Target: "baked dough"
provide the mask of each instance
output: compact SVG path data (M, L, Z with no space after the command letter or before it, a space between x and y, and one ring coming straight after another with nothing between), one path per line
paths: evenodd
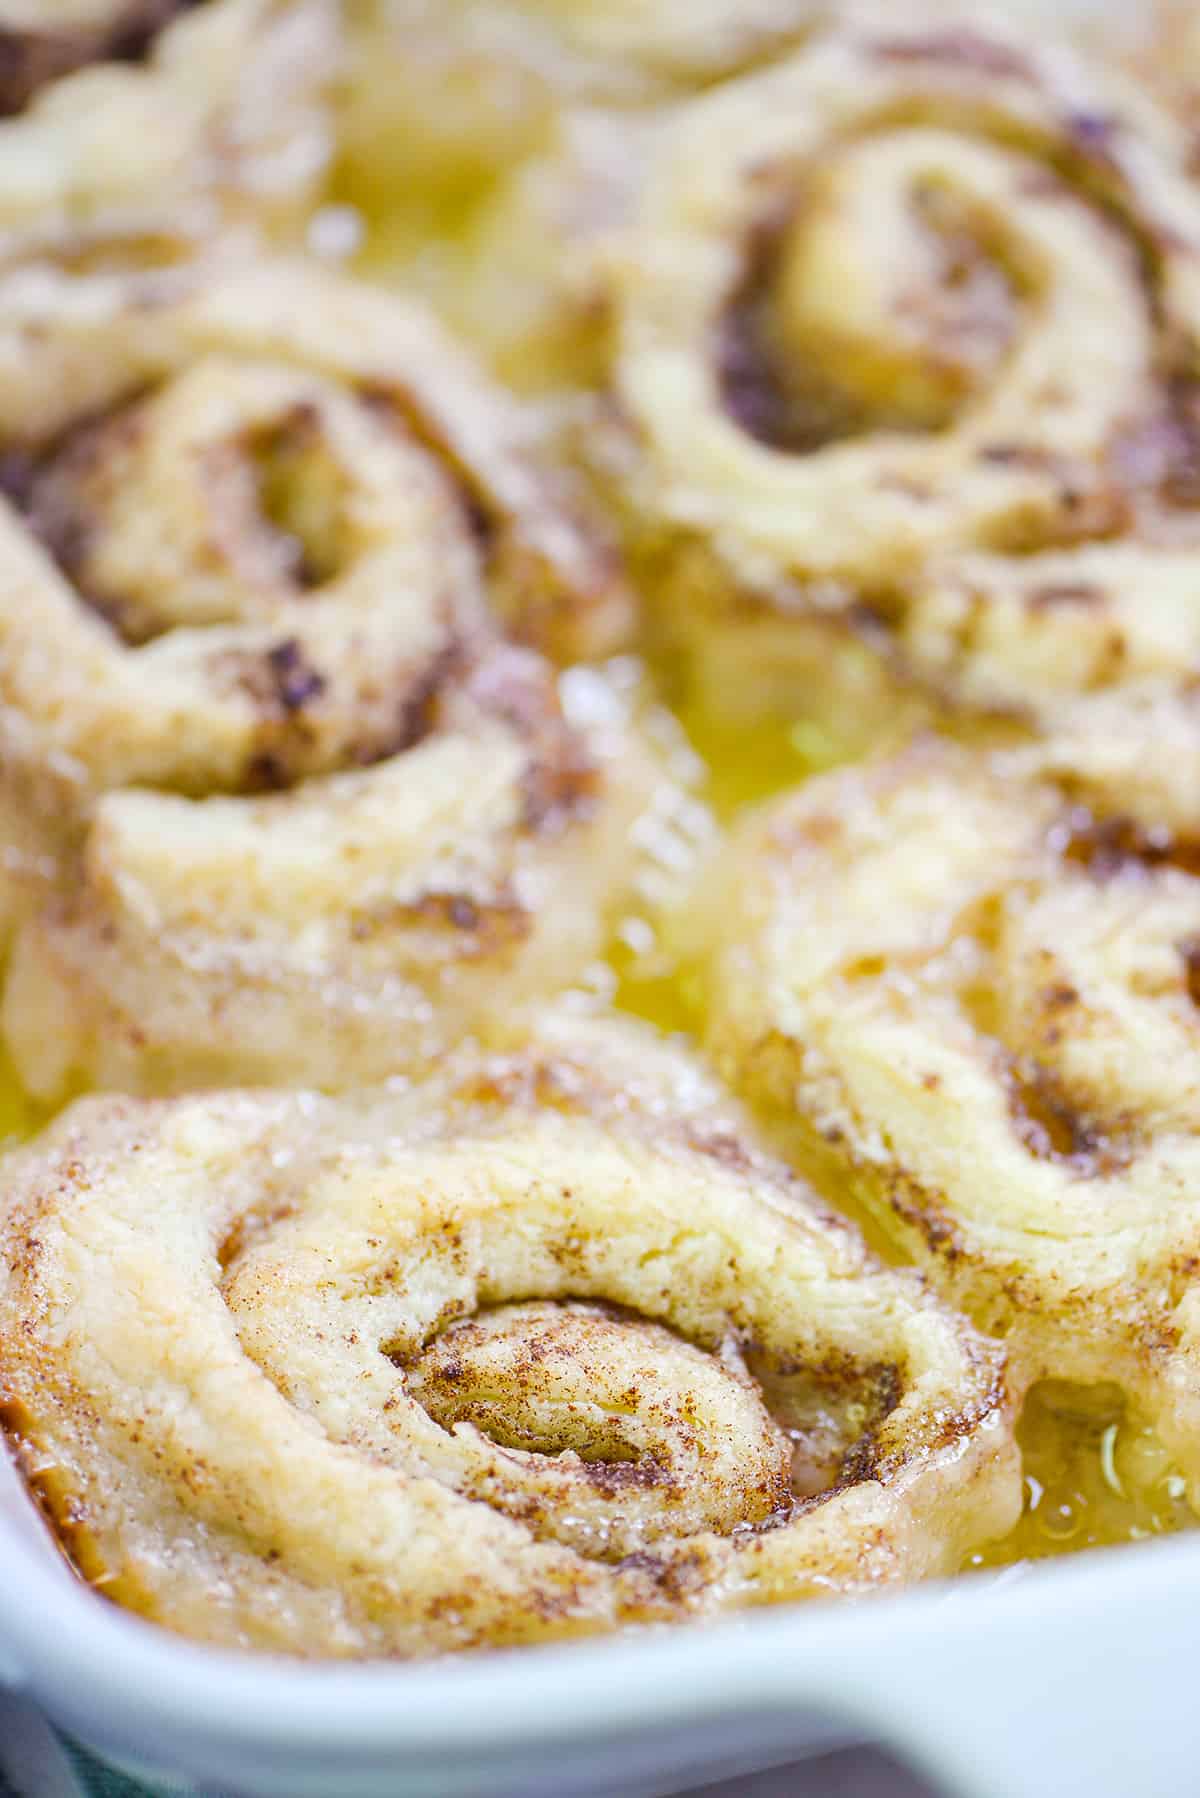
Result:
M795 55L688 104L657 143L633 223L610 262L617 321L614 384L629 430L613 479L644 549L667 639L691 665L694 690L717 711L750 714L766 700L792 712L835 707L843 657L873 660L877 712L915 682L936 708L1003 713L1044 725L1064 696L1190 672L1200 652L1194 492L1197 406L1191 358L1200 323L1200 207L1187 124L1121 76L999 23L865 17L822 35Z
M1200 865L1194 836L1197 715L1192 699L1190 758L1178 757L1176 786L1146 774L1144 746L1161 720L1152 711L1034 748L989 756L926 741L893 758L825 776L750 818L695 927L711 946L708 1039L724 1071L768 1107L802 1158L852 1189L944 1291L1007 1344L1018 1390L1039 1377L1119 1384L1156 1428L1200 1501L1200 1292L1194 1274L1200 1258L1200 983ZM1178 746L1189 719L1172 724Z
M0 251L69 228L175 228L188 208L207 218L233 213L276 227L298 224L325 172L332 148L328 89L336 68L342 30L333 0L107 0L0 0Z
M420 174L440 187L484 181L540 139L556 107L564 102L639 105L673 96L744 66L803 33L822 9L814 0L622 0L349 0L350 66L343 130L347 157L370 188L381 189L400 172Z
M381 276L415 286L515 384L541 391L600 377L602 304L593 259L599 240L624 209L648 135L664 107L802 38L827 6L823 0L566 0L349 0L349 77L340 118L340 189L377 224L371 262Z
M971 1546L1012 1523L1019 1483L1000 1354L902 1272L886 1271L801 1183L755 1149L698 1067L629 1026L551 1038L515 1057L460 1061L406 1090L355 1099L236 1093L171 1101L83 1100L7 1167L0 1316L5 1414L23 1464L81 1571L104 1592L186 1634L221 1643L327 1656L408 1655L573 1635L911 1579L953 1568Z
M135 1084L245 1077L350 1081L423 1056L487 1017L508 1024L532 994L569 983L602 945L609 912L652 861L677 792L659 760L640 744L625 700L600 677L578 669L559 680L541 657L498 636L499 622L560 648L606 647L629 618L629 594L609 545L590 531L570 487L540 463L521 414L459 355L422 311L299 264L236 264L206 272L172 271L158 307L122 309L123 276L84 281L43 275L24 298L43 322L31 366L16 359L0 404L38 433L8 470L15 503L0 503L0 750L9 912L24 916L4 1005L5 1032L27 1084L52 1098L73 1078ZM104 387L108 410L63 430L70 392L47 392L41 415L25 401L37 388L40 352L49 367L79 368L78 392Z

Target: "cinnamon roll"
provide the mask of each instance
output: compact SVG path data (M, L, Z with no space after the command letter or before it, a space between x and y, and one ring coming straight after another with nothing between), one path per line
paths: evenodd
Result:
M1156 1428L1200 1499L1200 1415L1194 1397L1200 1360L1200 1205L1195 1194L1200 1162L1200 875L1192 784L1190 817L1179 800L1196 766L1194 705L1192 760L1175 792L1141 778L1142 736L1136 729L990 756L927 740L893 758L827 775L752 816L699 931L712 931L710 1042L726 1072L763 1102L808 1164L849 1185L892 1235L985 1328L1006 1339L1018 1388L1046 1375L1085 1383L1117 1381Z
M410 1655L579 1634L911 1579L955 1566L970 1545L1009 1527L1018 1506L1018 1475L1000 1351L932 1298L912 1274L884 1269L799 1181L757 1151L694 1065L626 1025L594 1038L554 1037L513 1057L462 1060L408 1089L360 1099L229 1093L164 1101L85 1099L8 1165L0 1298L4 1415L22 1464L79 1570L104 1593L185 1633L215 1642L325 1656Z
M617 398L627 421L620 480L632 483L631 524L650 557L665 627L713 705L738 711L759 705L759 681L785 710L812 703L844 657L867 663L878 708L919 686L924 712L948 704L1046 722L1063 697L1192 671L1200 654L1195 359L1200 313L1200 208L1186 123L1117 73L997 22L896 21L866 15L825 34L790 58L688 105L657 145L632 227L613 261Z
M294 218L313 196L332 150L327 93L338 50L340 29L333 0L77 0L0 0L0 249L31 234L41 239L59 229L101 225L169 227L186 207L230 209L273 224Z
M206 383L194 364L274 364L277 372L239 377L265 383L290 367L340 406L342 420L357 418L357 443L382 442L388 427L441 472L482 562L490 611L516 637L562 660L597 659L628 644L635 603L615 541L580 484L543 451L541 418L488 379L421 306L304 261L254 259L243 240L115 239L0 270L0 442L8 453L4 484L26 508L50 461L68 461L76 497L47 522L46 504L35 504L37 528L72 577L79 554L63 542L103 535L86 513L119 478L80 480L89 442L107 458L122 437L129 440L117 460L129 479L153 480L194 558L199 520L219 484L221 454L200 454L206 433L219 433L221 405L198 400L191 424L182 421L189 404L172 396L176 380L199 393ZM278 465L261 490L267 526L271 506L292 504L283 493L287 462L296 459L298 418L275 452L247 410L246 448L265 478L264 457ZM292 518L276 524L276 533L300 538L328 523L349 538L364 503L348 490L346 519ZM84 577L105 587L86 596L105 613L129 607L95 568ZM316 589L325 576L319 565L296 575L301 587ZM267 586L278 588L287 571L276 569ZM169 464L178 452L182 471L172 476ZM363 450L377 479L384 470Z
M74 1079L128 1082L244 1076L352 1080L428 1053L485 1018L506 1018L539 992L569 983L602 943L607 912L652 858L676 790L606 680L579 668L559 680L542 658L498 635L498 615L558 646L598 645L627 614L620 567L579 516L571 492L534 457L521 419L420 313L352 284L283 263L214 271L148 313L120 313L98 381L141 368L143 383L68 424L69 392L47 393L41 412L13 402L27 442L8 462L11 501L0 514L0 777L10 910L24 916L4 1004L4 1028L25 1081L48 1098ZM80 389L94 402L95 315L67 310L62 343L46 328L46 289L31 297L47 359L70 367L77 328L84 333ZM25 393L37 388L37 355L13 377Z

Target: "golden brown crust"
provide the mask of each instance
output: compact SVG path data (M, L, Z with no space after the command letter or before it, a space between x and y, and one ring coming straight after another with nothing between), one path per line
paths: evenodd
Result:
M202 1639L318 1655L413 1654L569 1635L919 1576L951 1567L969 1545L1007 1526L1016 1504L1016 1468L1000 1353L929 1298L912 1275L887 1271L782 1168L761 1155L696 1064L625 1025L552 1037L504 1061L465 1057L407 1091L352 1100L237 1094L155 1103L84 1101L9 1167L0 1307L5 1413L24 1463L77 1561L101 1589Z

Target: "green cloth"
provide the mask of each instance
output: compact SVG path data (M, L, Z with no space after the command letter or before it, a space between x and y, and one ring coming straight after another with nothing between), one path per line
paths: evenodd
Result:
M65 1744L78 1775L85 1798L155 1798L151 1788L133 1780L106 1766L77 1744L66 1739Z
M0 1718L0 1798L168 1798L168 1794L118 1773L66 1736L52 1732L39 1718L33 1726L8 1710Z

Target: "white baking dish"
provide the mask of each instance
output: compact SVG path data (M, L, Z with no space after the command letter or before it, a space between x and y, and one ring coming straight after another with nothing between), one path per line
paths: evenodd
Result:
M109 1607L69 1573L5 1453L0 1450L0 1689L35 1705L103 1758L163 1786L257 1798L635 1798L749 1772L867 1737L888 1743L964 1798L1183 1798L1200 1793L1200 1706L1190 1694L1200 1613L1200 1533L848 1604L817 1604L751 1613L732 1623L419 1666L318 1666L208 1652ZM1058 14L1107 18L1135 30L1141 9L1114 9L1110 0L1063 0ZM1045 0L1006 0L1013 11L1037 12ZM9 1712L0 1695L0 1740Z
M764 1767L867 1734L890 1743L969 1798L1181 1798L1198 1790L1200 1708L1189 1698L1200 1596L1200 1535L1157 1542L862 1602L751 1613L735 1623L419 1666L310 1666L204 1651L109 1607L67 1572L6 1457L0 1456L0 1683L30 1699L99 1753L148 1778L257 1798L568 1798L573 1794L653 1794Z

